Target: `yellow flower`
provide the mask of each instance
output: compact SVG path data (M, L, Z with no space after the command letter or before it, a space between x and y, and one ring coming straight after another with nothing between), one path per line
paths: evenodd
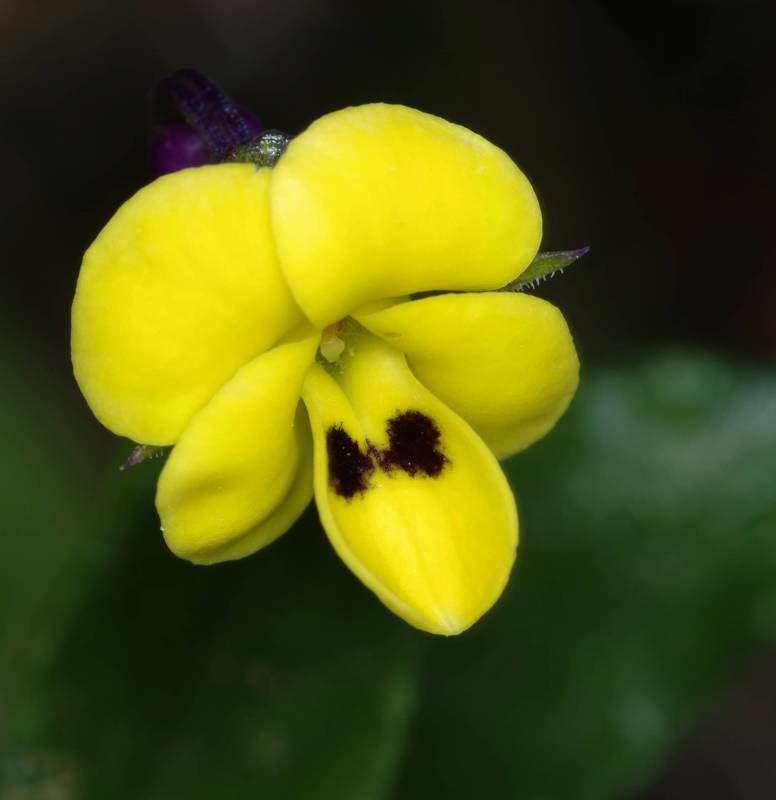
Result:
M524 270L537 253L541 235L540 209L530 183L504 152L462 127L406 107L372 104L325 115L295 139L273 169L230 163L184 170L155 180L121 207L85 254L72 312L72 354L76 378L97 419L116 433L152 445L174 445L159 481L156 501L166 542L175 554L200 564L248 556L287 531L315 494L324 530L344 562L386 605L412 625L434 633L455 634L469 627L498 599L514 562L519 529L514 499L497 459L509 456L545 434L565 410L577 386L578 361L567 326L557 308L533 296L494 292ZM412 299L414 292L450 292Z

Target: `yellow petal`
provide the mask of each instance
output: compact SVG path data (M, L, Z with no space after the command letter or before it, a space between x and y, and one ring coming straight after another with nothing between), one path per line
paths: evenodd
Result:
M528 446L550 430L570 403L578 383L579 362L567 324L557 308L544 300L520 293L444 294L386 307L366 308L355 315L361 324L407 354L412 371L426 387L474 427L499 458L504 458Z
M310 471L303 462L309 460L309 429L303 414L297 414L303 377L313 358L319 335L306 331L304 336L284 342L245 365L194 417L173 450L161 474L157 492L157 504L167 545L176 555L198 563L209 563L242 557L256 551L282 534L302 511L311 497Z
M238 368L266 349L301 319L279 269L269 224L268 203L269 170L256 171L251 164L228 164L181 171L161 178L141 190L120 208L85 254L72 311L72 355L76 378L95 415L112 431L144 443L161 445L175 442L192 416Z
M402 355L366 333L349 347L353 352L336 378L317 364L308 372L303 393L313 429L315 456L315 495L322 523L336 551L348 566L386 605L412 625L432 633L455 634L472 625L500 596L513 564L517 542L517 517L513 494L493 454L467 424L424 389L411 374Z
M345 109L322 117L292 142L272 173L271 190L272 221L280 262L294 296L309 319L323 327L370 300L432 289L484 289L500 287L525 268L536 253L541 236L541 217L537 199L527 179L504 152L467 129L404 106L375 104Z

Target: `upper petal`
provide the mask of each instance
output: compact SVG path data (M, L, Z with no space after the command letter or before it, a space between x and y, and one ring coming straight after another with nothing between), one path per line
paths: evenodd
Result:
M315 495L322 523L335 549L349 567L386 605L412 625L434 633L455 634L472 625L500 596L514 561L517 542L517 516L512 492L495 458L471 428L421 386L408 370L403 356L367 334L351 347L354 353L337 380L317 364L307 375L303 396L310 415L315 447Z
M268 199L269 172L246 164L229 164L185 170L160 178L137 193L120 208L85 254L72 311L72 356L76 378L96 417L114 432L151 445L175 442L192 416L239 367L264 350L302 318L279 270L270 229Z
M323 117L293 140L273 171L271 186L272 221L282 268L296 300L310 320L321 326L334 322L369 300L434 289L484 289L500 287L525 268L536 254L541 236L541 217L537 199L527 179L503 151L465 128L403 106L375 104L344 109Z
M406 353L413 373L436 395L473 426L500 458L505 458L531 444L551 429L570 403L578 383L579 363L570 332L561 312L553 305L536 297L519 293L478 293L441 295L374 309L365 308L354 316L366 327Z
M242 557L269 543L287 529L309 501L311 494L311 471L300 460L309 460L309 428L304 414L296 414L303 377L312 360L318 340L318 332L306 333L263 353L239 371L192 420L174 448L159 478L156 502L168 547L179 556L202 564Z

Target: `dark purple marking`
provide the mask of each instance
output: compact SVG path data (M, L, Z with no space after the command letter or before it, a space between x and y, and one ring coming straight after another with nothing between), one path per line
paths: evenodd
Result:
M370 448L380 467L387 472L397 468L402 470L411 476L421 474L431 477L437 477L449 461L439 448L441 436L439 429L434 420L419 411L409 410L397 414L388 421L387 431L389 446L382 450Z
M373 461L367 453L362 452L357 442L339 425L328 429L326 436L329 472L329 480L334 491L339 495L347 499L353 498L356 494L365 492L369 487L369 480L375 468Z
M326 435L330 483L335 492L346 499L351 499L357 494L361 494L370 488L369 480L374 472L376 466L388 474L398 468L413 477L420 475L436 478L450 461L439 448L441 434L434 420L419 411L410 410L398 413L387 422L388 448L380 449L367 440L365 453L341 425L330 427Z

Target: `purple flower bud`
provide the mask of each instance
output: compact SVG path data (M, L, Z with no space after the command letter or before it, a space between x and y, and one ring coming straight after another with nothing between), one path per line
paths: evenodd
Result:
M204 141L188 124L181 122L171 122L164 126L152 142L150 148L150 164L151 172L154 178L189 167L200 166L212 162L212 158Z
M179 71L158 83L156 91L156 112L163 125L151 145L151 169L154 177L185 168L221 161L235 148L248 142L261 132L260 122L250 111L237 105L218 87L198 72L188 69Z
M259 134L264 130L258 118L248 109L241 105L238 108L239 114L245 124L251 139Z

